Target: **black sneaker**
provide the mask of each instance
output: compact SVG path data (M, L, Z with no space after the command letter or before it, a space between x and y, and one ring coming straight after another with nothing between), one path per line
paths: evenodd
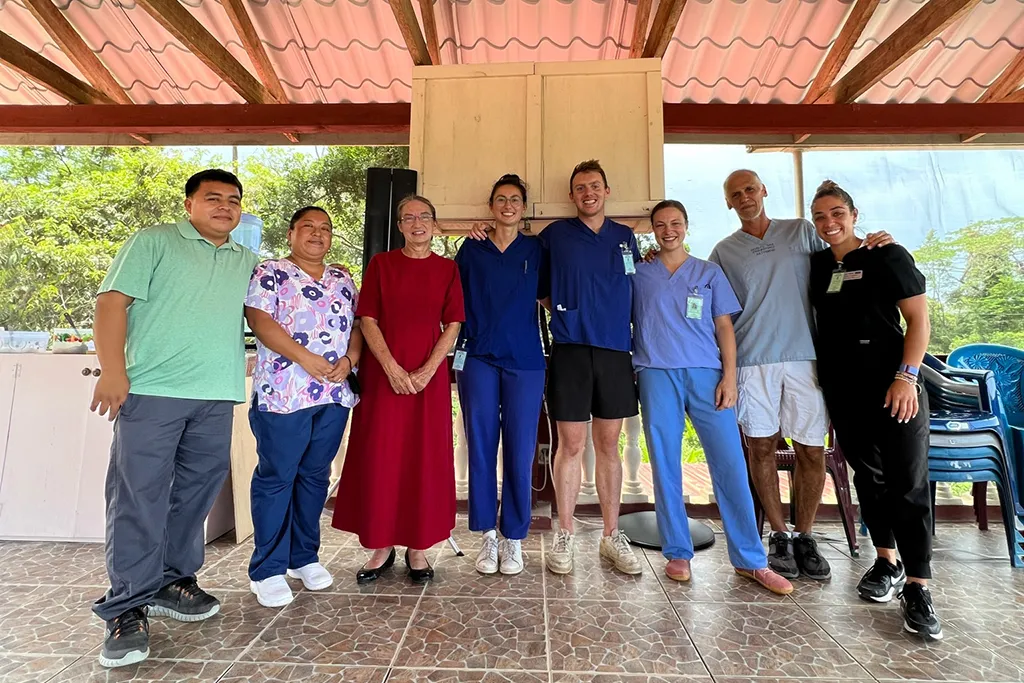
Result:
M186 577L166 586L157 593L150 608L150 614L157 616L167 616L180 621L189 622L201 621L213 616L218 613L220 606L219 601L198 586L195 577Z
M101 666L108 668L120 667L141 662L149 656L149 627L146 611L142 608L133 608L106 623L107 633L99 659Z
M818 551L816 542L810 534L801 533L794 539L793 543L795 558L801 574L816 580L828 580L831 576L831 569L829 563Z
M769 537L768 563L770 568L778 574L788 579L799 578L800 572L794 553L793 541L787 532L772 532Z
M857 589L861 598L880 603L889 603L906 581L906 573L902 562L898 560L894 567L886 558L878 557L873 565L862 577L857 585Z
M933 607L930 591L924 586L915 582L907 582L899 594L904 620L904 629L910 633L920 635L927 639L939 640L943 638L940 622Z

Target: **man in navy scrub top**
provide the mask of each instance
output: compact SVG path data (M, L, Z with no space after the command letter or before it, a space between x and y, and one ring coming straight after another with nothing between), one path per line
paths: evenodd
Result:
M605 202L611 191L604 171L596 159L580 163L571 173L570 196L578 211L577 217L552 223L539 235L549 267L542 269L539 296L551 313L551 331L554 343L549 365L548 402L551 417L556 421L559 444L555 458L554 475L559 524L551 550L546 554L547 569L559 575L573 570L575 540L573 515L581 484L582 456L587 438L587 422L592 420L592 433L596 456L596 481L604 525L599 554L612 562L617 570L629 574L641 574L641 564L629 544L628 538L617 527L621 498L622 468L618 445L623 420L640 412L631 361L631 321L633 278L639 254L633 230L605 217Z

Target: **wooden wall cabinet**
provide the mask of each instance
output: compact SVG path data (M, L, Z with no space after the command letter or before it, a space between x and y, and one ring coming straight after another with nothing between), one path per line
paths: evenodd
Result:
M661 62L657 58L615 61L426 66L414 68L410 144L410 167L418 171L420 192L435 203L441 221L470 221L491 218L487 202L492 183L504 173L517 173L526 180L530 193L526 217L545 221L577 215L569 196L569 175L576 164L591 157L602 161L612 192L606 204L606 214L614 218L642 218L664 195L664 137L662 103Z

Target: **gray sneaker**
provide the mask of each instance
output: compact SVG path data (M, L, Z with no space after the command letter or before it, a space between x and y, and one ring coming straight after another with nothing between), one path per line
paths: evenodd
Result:
M772 532L769 537L768 563L770 568L778 574L788 579L794 579L800 577L800 571L794 553L793 539L785 532Z
M149 627L147 615L143 608L133 608L107 622L107 635L99 659L101 666L108 668L120 667L138 663L149 657Z
M166 616L184 622L198 622L211 617L218 613L220 606L219 601L199 587L195 577L186 577L170 584L161 589L154 598L149 611L152 616Z

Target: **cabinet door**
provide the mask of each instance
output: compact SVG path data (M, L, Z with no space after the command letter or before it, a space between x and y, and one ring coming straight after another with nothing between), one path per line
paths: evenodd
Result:
M3 474L0 483L0 539L73 539L82 468L83 447L95 359L87 356L34 354L19 355L20 373L15 387Z
M75 518L75 527L74 536L76 540L102 542L105 537L105 482L113 433L113 423L105 417L89 411L89 404L97 379L98 361L91 356L89 366L93 372L93 379L89 382L88 397L85 403L80 407L80 411L85 414L85 429L82 452L82 466L79 479L79 487Z
M0 483L2 483L6 451L15 387L17 381L18 365L14 356L7 354L0 354Z

